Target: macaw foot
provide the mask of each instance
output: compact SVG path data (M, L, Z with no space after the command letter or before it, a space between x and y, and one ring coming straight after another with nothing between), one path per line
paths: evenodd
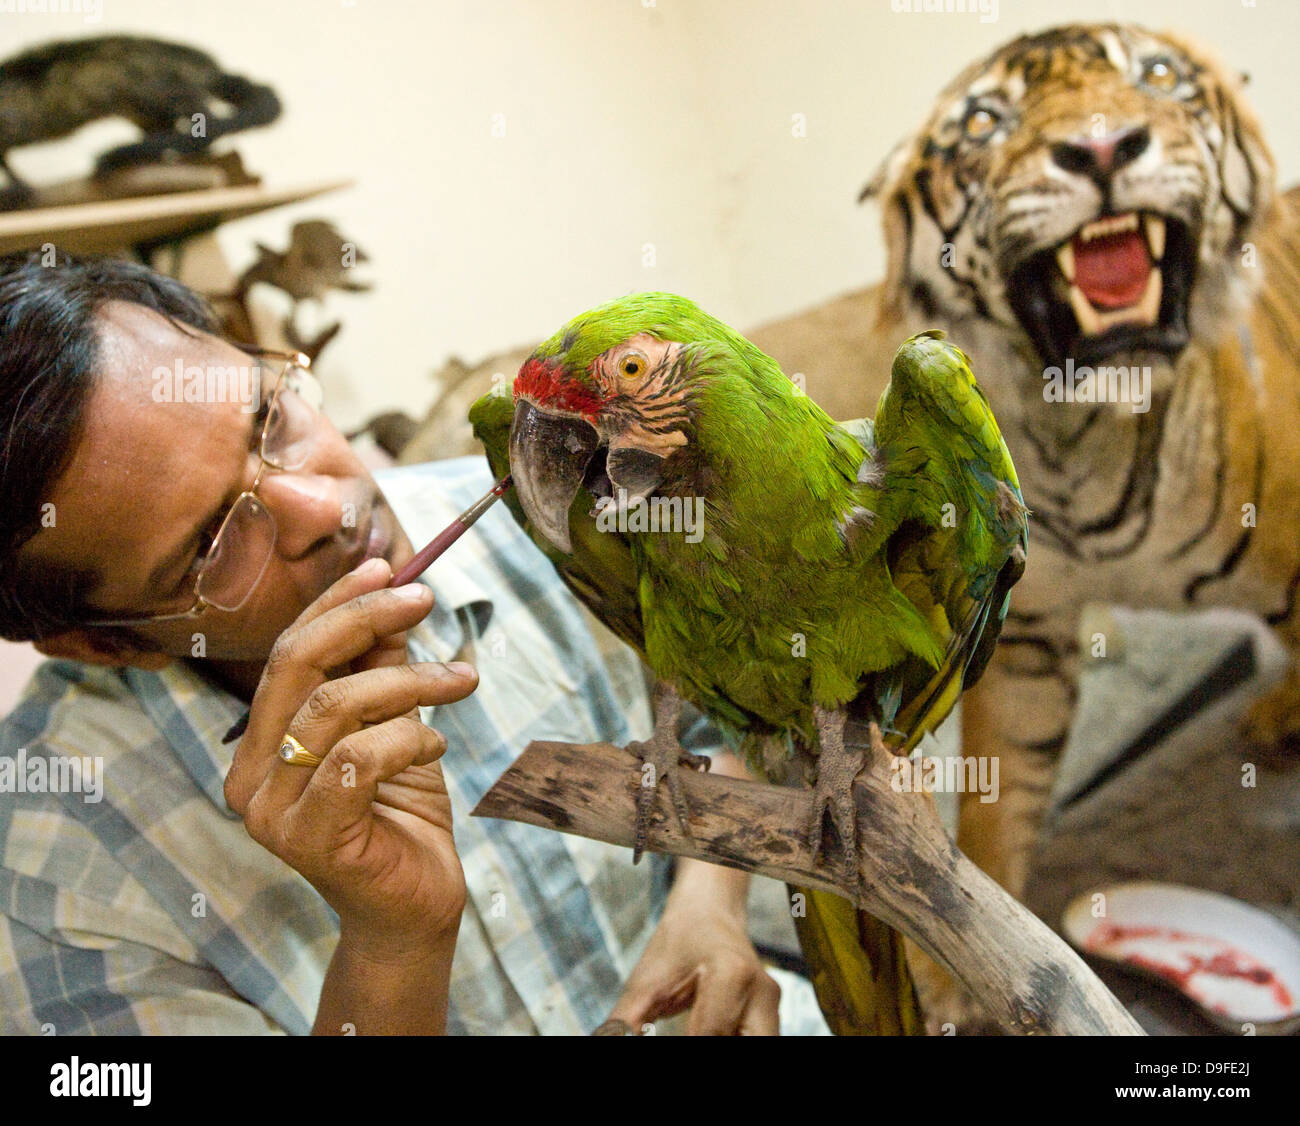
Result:
M638 863L647 845L651 818L661 787L667 790L668 803L684 835L690 839L689 821L690 813L683 786L678 776L678 767L684 765L694 769L708 771L710 758L686 751L678 741L677 730L682 700L671 687L661 682L656 687L652 703L655 719L655 733L648 741L631 743L626 747L641 760L640 781L637 797L633 863Z
M649 827L658 796L663 790L667 790L668 803L684 835L690 837L689 823L690 811L683 787L678 775L678 766L687 766L694 769L707 770L710 762L709 757L688 752L681 747L675 735L663 740L657 735L648 741L629 744L627 749L633 752L641 761L641 780L637 796L636 821L633 862L638 863L648 843Z
M815 784L812 816L808 828L808 841L815 867L822 853L828 814L839 844L839 882L847 889L855 888L860 877L856 833L856 809L852 793L853 781L865 764L864 756L847 748L844 739L845 715L842 709L826 709L814 705L814 716L818 731L817 779Z

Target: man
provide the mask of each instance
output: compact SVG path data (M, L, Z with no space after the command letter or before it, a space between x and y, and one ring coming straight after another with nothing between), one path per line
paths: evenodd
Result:
M128 262L63 260L48 268L35 255L0 258L0 633L50 655L0 734L0 1032L589 1032L611 1015L631 1028L689 1006L691 1032L776 1032L778 990L745 935L746 876L685 861L655 929L668 866L658 861L631 868L626 851L513 823L469 819L467 811L531 737L621 742L650 733L644 683L632 651L591 632L588 619L502 507L486 515L420 583L388 591L391 574L489 484L485 467L469 459L388 472L380 487L315 404L319 386L300 366L260 361L217 337L207 307L180 284ZM684 741L717 746L701 720ZM715 754L714 769L741 774L735 759Z

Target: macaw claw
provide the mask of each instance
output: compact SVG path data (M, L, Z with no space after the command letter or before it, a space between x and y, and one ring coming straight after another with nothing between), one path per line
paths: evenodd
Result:
M853 782L865 764L864 756L848 749L844 741L845 716L842 711L814 707L814 714L818 729L819 745L817 760L817 774L807 838L815 867L822 856L828 814L839 844L839 882L848 889L856 887L859 879L859 859L856 830L857 814L852 792Z
M641 760L641 774L636 803L636 824L633 863L638 863L647 845L651 816L661 789L666 789L669 807L675 816L682 833L689 839L691 835L689 828L690 809L678 772L679 765L707 772L711 761L707 756L691 753L682 748L674 733L666 734L658 730L649 741L630 743L627 748Z

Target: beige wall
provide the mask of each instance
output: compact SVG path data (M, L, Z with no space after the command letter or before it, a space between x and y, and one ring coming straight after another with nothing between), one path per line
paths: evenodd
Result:
M549 333L571 314L620 293L653 287L681 291L741 328L878 277L882 262L875 210L855 204L858 191L892 143L918 123L938 87L966 60L1021 31L1067 20L1129 19L1192 33L1253 75L1252 92L1287 182L1300 178L1300 114L1296 111L1294 51L1300 40L1300 4L1293 0L1242 0L999 1L997 21L983 24L977 15L895 14L889 0L575 0L400 3L395 0L223 0L217 3L104 0L102 20L89 26L78 16L0 14L0 48L5 53L60 35L130 31L186 40L210 50L229 68L275 84L287 107L280 123L237 139L246 161L276 185L336 176L356 177L358 187L344 194L227 227L222 240L238 267L250 258L253 238L281 245L294 218L328 216L372 255L373 295L333 299L347 328L322 361L333 414L346 425L394 404L419 414L431 397L429 375L449 353L471 358ZM100 126L68 142L15 153L15 165L35 176L84 169L89 151L134 131L120 123ZM807 137L791 136L795 113L806 115ZM504 114L506 136L492 136L493 114ZM646 243L654 244L655 266L641 264Z

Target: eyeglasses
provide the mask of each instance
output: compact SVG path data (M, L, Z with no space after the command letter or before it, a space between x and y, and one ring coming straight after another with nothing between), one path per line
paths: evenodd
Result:
M194 605L186 612L86 621L83 626L123 626L196 618L209 607L231 612L239 610L248 600L270 563L277 539L276 519L256 493L269 467L283 472L293 472L304 466L317 437L322 388L310 371L310 359L304 354L241 345L244 352L272 362L264 366L276 378L270 398L263 397L265 416L257 447L261 462L252 486L240 495L226 514L202 556L196 580ZM269 382L267 371L263 371L263 389Z

